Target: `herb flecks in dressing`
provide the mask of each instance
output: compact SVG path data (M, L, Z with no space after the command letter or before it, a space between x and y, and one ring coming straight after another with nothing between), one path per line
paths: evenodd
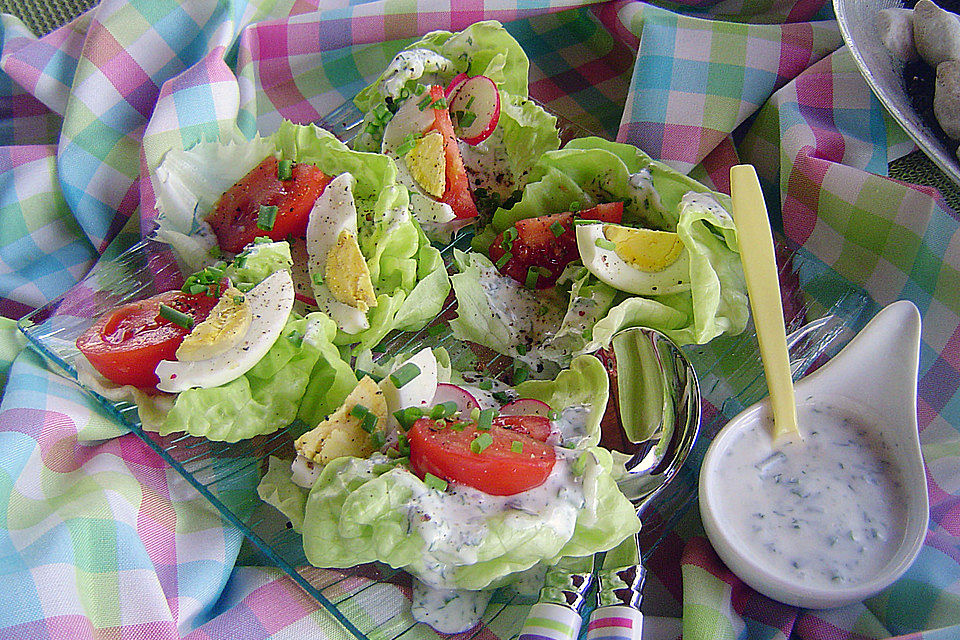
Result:
M779 449L773 448L768 424L760 424L742 431L729 443L712 481L717 484L721 526L733 528L745 548L768 570L787 579L812 586L831 586L860 583L872 577L891 560L900 544L906 521L907 498L891 448L877 433L876 429L863 423L850 412L826 405L799 405L797 414L804 440L785 444Z

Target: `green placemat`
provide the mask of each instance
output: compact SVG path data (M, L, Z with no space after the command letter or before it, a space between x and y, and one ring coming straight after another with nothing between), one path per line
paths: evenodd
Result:
M38 36L43 35L68 22L97 4L99 0L0 0L0 12L16 16Z

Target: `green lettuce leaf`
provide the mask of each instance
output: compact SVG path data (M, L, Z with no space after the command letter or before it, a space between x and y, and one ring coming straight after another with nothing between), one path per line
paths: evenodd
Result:
M587 353L607 345L616 331L631 326L646 326L661 330L680 344L705 343L722 333L739 334L748 321L748 306L729 198L654 160L635 147L592 137L571 140L562 150L546 153L536 162L520 200L509 209L497 209L489 226L473 238L473 249L485 254L494 238L520 220L547 214L588 208L602 202L624 201L624 224L676 232L689 252L691 290L673 295L642 297L620 292L604 284L591 275L566 275L573 285L566 289L562 277L555 289L518 293L517 302L493 302L490 297L516 294L507 284L496 289L482 286L479 277L490 261L473 255L455 260L461 272L452 277L460 315L451 324L457 337L471 339L506 354L518 356L509 344L518 338L517 324L502 309L521 306L536 309L532 304L519 304L531 295L552 309L557 294L565 295L566 313L556 322L552 310L534 331L521 337L528 343L526 362L545 361L565 365L574 354Z
M288 463L271 461L270 470L259 486L260 495L301 527L305 553L310 563L322 567L346 567L377 560L406 570L435 587L481 590L509 582L512 576L539 563L554 563L564 555L587 555L611 548L640 528L634 508L619 491L611 474L613 463L610 453L596 446L599 436L599 419L607 400L607 378L601 363L591 356L580 356L553 381L539 381L518 386L521 395L539 398L558 410L588 403L587 434L568 455L584 468L576 485L579 492L547 500L539 511L506 508L481 511L469 509L469 497L480 498L479 492L441 493L429 489L408 468L406 458L391 459L378 453L368 459L345 457L329 462L308 494L293 486ZM467 498L467 504L453 502Z
M312 372L319 356L318 348L303 338L308 329L309 319L291 315L279 337L264 357L245 374L219 387L189 389L178 394L159 431L160 435L181 432L214 440L233 442L273 432L290 424L296 418Z
M230 279L233 285L241 289L247 286L251 288L275 272L281 270L290 270L293 264L289 244L285 241L273 242L255 241L249 245L226 267L225 272Z
M284 120L274 134L247 140L203 142L186 151L169 151L157 171L159 223L157 236L172 246L187 271L194 271L212 263L217 255L215 235L203 220L223 193L268 155L316 165L326 174L333 176L348 172L354 176L354 196L358 211L358 241L369 270L378 303L368 314L369 328L355 335L339 331L334 341L337 345L354 345L354 351L372 347L393 329L417 329L438 314L451 288L438 249L432 246L410 213L407 189L396 183L397 169L393 160L381 154L353 151L327 131L313 125L297 125ZM245 262L238 274L255 280L258 274L243 274L254 268ZM295 278L305 278L306 268L294 269ZM298 282L298 289L311 290L309 282Z

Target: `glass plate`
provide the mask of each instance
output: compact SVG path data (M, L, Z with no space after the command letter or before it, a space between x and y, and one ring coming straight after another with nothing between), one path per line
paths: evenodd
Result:
M889 53L880 40L876 24L877 13L882 9L905 7L903 0L833 0L834 8L841 34L863 76L878 98L888 111L918 146L951 180L960 186L960 162L955 154L934 132L914 108L907 93L902 75L904 64Z
M293 459L293 439L288 429L236 443L215 442L189 435L160 435L142 430L135 404L110 401L87 389L123 424L146 443L214 505L253 545L240 555L248 563L272 563L281 569L327 610L339 625L328 630L329 637L365 640L425 639L447 637L412 619L407 599L395 587L409 589L409 576L379 563L347 569L321 569L308 566L300 537L278 511L260 500L255 490L270 454ZM147 238L113 260L101 260L83 281L61 298L23 318L18 325L33 347L69 378L77 379L75 339L98 317L116 306L180 286L184 278L168 245ZM671 485L645 511L640 541L646 559L695 500L700 462L711 439L727 420L766 394L755 334L750 327L742 335L721 337L707 345L684 348L698 372L703 400L702 437ZM794 331L791 353L795 375L801 376L844 345L876 310L865 294L834 275L830 269L804 251L783 251L781 278L790 331ZM462 370L483 366L487 372L509 372L511 359L453 338L446 323L456 312L452 301L429 326L417 333L393 333L380 345L383 358L428 346L442 346L450 352L452 365ZM495 593L479 627L455 637L465 640L490 633L506 639L517 634L531 602L506 589ZM345 141L359 129L360 116L350 104L328 115L322 124ZM449 266L454 247L467 248L469 237L462 235L440 251ZM583 133L562 124L564 139Z
M265 558L286 572L339 622L341 637L376 640L442 637L427 626L413 622L403 597L386 597L385 585L409 586L404 573L379 564L341 570L318 569L307 565L300 537L279 513L259 500L255 489L270 454L293 458L292 438L286 430L236 443L215 442L187 435L161 436L141 429L135 404L109 401L93 393L111 413L171 465L247 537ZM114 260L101 261L86 278L63 297L22 319L19 326L34 347L69 377L77 379L75 339L98 317L115 306L179 286L183 278L167 245L146 239ZM647 557L695 499L700 462L710 440L730 417L766 394L755 335L749 330L742 335L721 337L707 345L684 348L697 369L704 400L701 439L684 468L645 514L641 543ZM789 256L781 273L794 341L790 355L798 378L841 347L876 309L862 292L846 285L821 263L801 251ZM509 368L510 360L454 339L445 324L454 312L452 302L431 326L444 328L391 335L382 345L385 356L426 346L445 346L455 365L464 368L483 364L498 372ZM520 628L529 602L503 590L493 598L482 622L505 638ZM461 635L469 639L482 632L482 627ZM449 259L453 244L442 251Z

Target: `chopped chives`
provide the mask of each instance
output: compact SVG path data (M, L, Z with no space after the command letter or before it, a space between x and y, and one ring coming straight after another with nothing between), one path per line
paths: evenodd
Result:
M506 229L503 233L503 240L502 245L505 250L510 251L512 247L513 242L518 238L519 234L517 227L513 226Z
M480 409L476 407L475 407L471 409L470 418L473 421L478 421L480 416Z
M462 422L452 422L447 425L451 430L456 431L464 431L466 424Z
M528 349L527 346L521 343L522 344L517 344L516 349L518 354L520 355L524 355L526 354Z
M286 159L278 161L277 176L279 180L288 180L292 178L292 166L293 164L291 160Z
M511 253L507 252L500 257L496 262L495 265L498 269L502 269L506 263L510 261L513 257Z
M511 401L511 397L507 392L499 391L497 392L493 392L492 394L495 400L502 404L505 404Z
M569 211L574 212L580 211L582 208L582 206L580 202L574 201L569 206Z
M417 138L416 134L411 133L406 136L401 143L397 148L396 153L401 156L405 155L413 149L416 145Z
M380 431L376 431L369 434L374 448L378 450L382 448L386 441L385 437Z
M484 431L489 430L492 426L492 420L494 416L494 409L484 409L479 412L477 420L477 429Z
M463 127L469 127L476 121L477 115L475 112L469 111L457 111L456 114L457 114L458 124Z
M529 371L524 367L520 366L515 369L514 374L513 384L517 385L525 381L529 376Z
M608 250L615 250L616 244L604 238L597 238L595 241L595 245L600 248Z
M586 466L587 458L588 453L585 452L578 457L571 465L571 470L574 474L578 476L583 475Z
M431 410L429 414L429 418L436 420L446 417L448 415L446 412L446 408L443 404L439 404L434 406Z
M417 104L418 109L421 111L425 110L430 105L431 101L431 96L427 95L420 100Z
M400 425L406 432L413 424L417 420L423 417L423 411L418 407L409 407L397 411L393 414Z
M446 109L447 105L445 98L442 97L431 103L430 107L434 109Z
M475 100L476 96L475 95L470 97L465 107L468 109L470 109Z
M410 454L409 440L406 435L401 433L402 434L398 434L398 450L400 454L406 456Z
M373 433L378 421L377 415L371 412L366 415L362 420L360 425L362 429L368 433Z
M562 224L558 221L554 221L549 227L554 237L559 237L564 234L565 230Z
M366 416L371 414L370 410L365 406L359 403L353 406L350 411L350 415L361 420L363 420Z
M188 292L192 294L199 294L207 292L208 287L207 285L197 284L192 284L187 286L189 287Z
M488 379L484 379L479 382L479 388L483 390L491 390L493 386L493 381Z
M414 94L417 95L421 95L426 89L426 87L422 84L418 83L414 88Z
M189 330L193 328L194 324L194 318L176 309L161 303L159 306L159 316L185 329Z
M493 437L488 433L480 433L471 443L470 447L472 452L479 454L483 452L488 447L493 443Z
M523 446L522 442L514 440L511 444L511 452L519 454L523 452Z
M314 285L318 286L324 283L324 278L322 273L316 272L311 275L311 280Z
M242 304L245 300L245 296L241 295L234 295L233 298L233 302L238 305Z
M429 488L442 492L446 490L448 485L446 481L428 472L424 475L423 483Z
M278 207L274 205L260 205L257 221L257 227L262 230L272 230L275 224L278 211Z
M438 406L443 407L444 413L444 417L452 416L457 412L459 408L456 402L452 401L447 401Z
M420 374L420 368L413 363L408 362L389 375L389 378L398 390Z
M589 225L592 224L598 224L598 221L590 219L576 217L573 222L575 226Z
M524 286L528 289L535 289L539 276L539 270L535 267L529 267L525 279Z

